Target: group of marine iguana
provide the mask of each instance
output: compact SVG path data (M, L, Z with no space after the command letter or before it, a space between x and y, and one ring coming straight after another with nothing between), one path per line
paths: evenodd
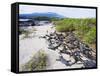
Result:
M79 61L81 61L84 65L85 68L89 68L96 67L96 58L92 55L93 49L92 49L87 45L80 40L75 36L73 32L58 33L55 31L55 32L48 34L44 35L46 36L39 37L41 38L45 38L47 40L48 44L48 49L51 49L57 51L55 50L59 50L59 55L60 53L59 60L62 61L66 66L70 66L78 62ZM63 53L69 55L74 58L75 62L71 63L69 62L71 61L66 61L66 59L64 59L62 55ZM82 57L83 56L87 58L87 60L83 60Z

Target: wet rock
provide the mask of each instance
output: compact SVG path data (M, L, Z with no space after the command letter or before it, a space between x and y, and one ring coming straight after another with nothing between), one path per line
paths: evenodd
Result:
M74 49L76 47L72 44L68 43L67 45L69 49Z
M84 61L83 61L85 68L91 68L96 67L96 62L91 60L86 60Z
M59 53L63 53L66 54L71 55L71 51L67 49L69 48L65 46L62 46L62 45L57 49L61 52Z
M59 49L57 48L61 45L59 44L53 43L55 44L50 44L48 45L48 49L50 49L54 50Z
M94 51L90 48L88 47L90 46L80 43L80 51L88 58L92 60L95 60L96 59L95 56L94 57L92 52Z
M88 60L88 58L92 60L95 58L93 57L91 52L92 50L93 49L89 48L89 46L83 43L75 37L74 33L70 32L63 33L59 32L55 32L57 31L54 32L46 35L43 37L47 40L48 44L48 48L57 51L55 50L59 50L59 54L62 55L60 57L61 63L62 61L65 65L69 66L78 62L82 63L81 62L83 61L81 56L83 56L87 58ZM71 57L66 57L69 56Z
M59 46L61 47L58 47L58 50L63 50L63 46Z
M70 55L62 53L61 56L67 61L71 60L70 59Z
M73 45L77 47L79 46L79 41L77 40L73 42Z
M81 58L80 51L76 51L72 53L73 58L75 59L75 63L78 63L76 62L83 60Z
M61 56L59 57L61 62L67 66L71 66L70 62L72 61L68 60L65 59L68 59L63 57L63 56Z
M88 48L90 47L83 43L80 43L80 50L83 52L88 51L92 51L92 49L90 48Z

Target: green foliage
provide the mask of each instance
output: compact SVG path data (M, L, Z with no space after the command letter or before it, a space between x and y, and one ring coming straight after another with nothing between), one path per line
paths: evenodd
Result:
M55 17L53 17L49 19L52 21L56 21L61 20Z
M44 50L40 50L39 52L32 57L33 58L29 60L26 64L22 66L22 71L31 71L38 70L42 70L46 69L47 56Z
M27 31L23 29L19 29L19 34L25 34Z
M83 40L88 44L92 44L96 42L96 28L94 27L90 29L84 36Z
M26 28L28 29L21 29L19 26L19 35L24 34L25 35L24 38L30 37L29 36L29 34L34 33L35 33L36 29L34 28L33 28L29 30L27 26Z
M75 27L76 31L75 32L77 36L81 38L82 37L92 28L86 25L80 25L77 27Z
M60 25L62 26L58 25L60 26L56 26L57 31L62 32L68 31L72 31L75 30L74 26L72 25Z
M57 22L55 22L56 26L56 30L60 32L73 31L75 30L74 23L73 25L73 20L69 19L63 19Z
M57 31L62 32L73 31L77 37L78 37L83 41L88 44L95 43L96 39L96 19L94 18L87 18L83 19L71 18L64 18L64 19L57 21L55 21L56 26L55 27Z

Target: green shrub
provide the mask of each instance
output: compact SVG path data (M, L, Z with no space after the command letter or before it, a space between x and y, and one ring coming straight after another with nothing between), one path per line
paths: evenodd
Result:
M27 37L29 33L31 33L29 30L19 29L19 34L25 34Z
M75 28L73 22L74 24L73 19L64 19L62 20L61 20L57 22L56 23L56 30L60 32L72 31L76 29Z
M96 27L92 27L86 34L83 39L84 39L84 40L87 44L91 44L96 42Z
M76 27L76 33L77 31L76 35L81 38L82 37L92 28L86 25L78 25L80 26Z
M57 27L56 25L56 30L60 32L72 31L75 30L74 26L72 25L58 25Z
M81 39L83 41L88 44L95 43L96 39L96 19L94 18L90 18L80 19L82 18L79 19L75 18L77 19L73 18L65 18L61 20L55 22L56 26L55 25L56 30L60 32L73 31L77 37Z
M26 28L28 29L23 29L19 28L19 35L24 34L25 35L24 38L30 37L29 36L29 34L34 33L35 33L36 29L34 28L33 28L29 30L27 26Z
M26 63L22 66L22 71L28 71L41 70L45 70L46 68L47 56L44 50L41 50L36 54Z

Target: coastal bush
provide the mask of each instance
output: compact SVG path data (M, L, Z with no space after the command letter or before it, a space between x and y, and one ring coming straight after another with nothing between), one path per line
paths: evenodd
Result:
M72 31L75 30L74 23L73 25L73 20L69 19L63 19L57 22L56 23L56 30L60 32Z
M24 34L25 35L24 38L30 37L28 36L30 35L28 34L35 33L36 29L32 27L30 27L30 29L27 27L24 28L26 29L20 28L19 29L19 35Z
M22 66L22 71L28 71L41 70L45 70L46 69L47 55L44 50L41 50L35 54L29 61Z
M75 29L73 25L59 25L57 26L56 27L57 31L61 32L70 31L76 30Z
M70 31L74 32L77 37L81 40L88 44L92 44L91 43L95 44L96 38L96 19L94 18L83 18L85 19L79 18L64 18L64 19L57 21L55 21L55 23L56 27L55 25L56 31L61 32L65 32Z
M92 28L87 32L83 38L86 43L91 44L95 43L96 41L96 28L94 27Z

